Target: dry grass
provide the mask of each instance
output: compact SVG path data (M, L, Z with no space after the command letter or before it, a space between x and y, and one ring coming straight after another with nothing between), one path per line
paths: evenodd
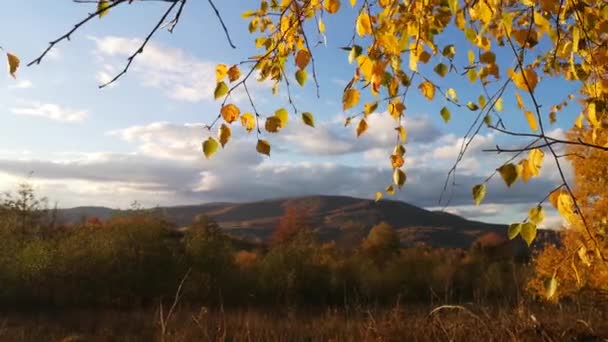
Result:
M51 312L32 314L4 314L0 323L0 340L5 341L358 341L601 341L608 341L608 311L590 308L582 310L574 307L540 306L505 309L465 306L446 306L433 310L419 306L397 306L391 309L327 309L323 311L297 310L261 310L209 311L204 308L197 310L183 308L177 311L167 326L166 334L162 336L157 311L147 310L124 312L102 310L98 311L76 311L55 313Z

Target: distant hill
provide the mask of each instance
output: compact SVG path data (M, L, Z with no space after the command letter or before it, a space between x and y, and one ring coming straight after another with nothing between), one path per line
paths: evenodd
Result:
M346 244L357 242L377 223L385 221L392 225L399 233L403 244L407 246L422 243L430 246L468 248L474 241L488 233L494 233L504 237L506 233L507 225L493 224L468 220L459 216L443 212L431 211L400 201L384 200L377 202L371 200L340 196L307 196L267 200L245 203L214 203L195 205L157 208L169 221L178 227L187 226L199 215L207 215L216 220L222 228L234 234L265 240L276 226L286 207L292 205L310 210L312 222L320 237L326 241L331 240ZM121 211L102 207L78 207L59 210L59 219L63 222L77 222L83 219L94 217L104 220L121 213ZM513 243L521 244L520 238Z

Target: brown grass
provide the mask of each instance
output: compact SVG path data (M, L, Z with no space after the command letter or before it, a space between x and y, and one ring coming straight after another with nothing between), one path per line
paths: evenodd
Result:
M417 306L397 306L391 309L329 309L318 311L285 309L281 310L264 310L254 309L229 311L180 308L168 323L166 335L162 337L157 310L122 311L90 311L50 312L31 314L4 314L0 323L0 340L5 341L358 341L608 341L608 314L606 310L551 306L520 307L509 309L466 306L446 306L434 309Z

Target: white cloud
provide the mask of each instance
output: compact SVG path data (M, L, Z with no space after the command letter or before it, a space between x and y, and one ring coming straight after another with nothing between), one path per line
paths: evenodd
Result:
M137 73L143 86L161 89L171 99L190 102L209 101L214 101L213 94L216 82L215 73L216 62L199 59L179 49L160 45L154 42L149 42L142 53L137 55L128 72ZM97 73L97 79L103 83L112 79L117 73L115 69L109 70L107 58L113 58L112 64L126 63L125 59L133 54L142 45L142 40L113 36L107 36L101 38L91 37L96 46L95 53L100 57L104 64L103 69ZM238 102L245 99L245 93L240 87L231 95L233 101ZM251 92L263 86L258 82L252 82L248 85Z
M15 89L28 89L33 87L33 83L29 80L25 79L21 79L15 84L10 86L10 88Z
M14 114L19 115L39 117L62 122L70 122L70 123L83 121L88 115L88 111L84 110L76 110L64 107L57 104L48 103L44 104L38 103L32 103L26 106L11 108L10 111Z

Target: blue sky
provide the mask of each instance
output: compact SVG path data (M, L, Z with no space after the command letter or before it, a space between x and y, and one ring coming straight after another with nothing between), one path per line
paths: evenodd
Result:
M199 145L210 133L201 128L218 114L219 104L212 99L215 63L236 63L256 53L246 22L239 14L256 5L256 1L216 1L238 49L231 49L217 20L206 1L190 0L174 34L161 29L141 56L136 59L128 74L113 86L99 90L97 85L120 71L140 40L148 33L168 5L161 2L133 3L115 8L101 20L96 18L76 32L70 41L61 42L38 66L24 67L45 49L48 42L63 34L75 23L94 10L95 4L76 4L69 1L28 0L15 2L0 15L0 45L21 57L22 65L16 80L7 75L0 77L0 112L4 119L0 134L0 189L9 190L18 182L27 179L42 193L62 207L81 205L102 205L125 208L134 200L148 206L224 201L239 201L308 194L338 194L372 198L376 191L384 189L391 179L388 158L394 140L392 119L380 114L372 116L370 132L355 140L354 126L343 128L344 114L340 102L343 87L354 73L345 52L338 48L350 42L355 11L345 3L339 15L326 17L327 43L314 49L322 97L316 98L312 79L302 88L293 88L297 109L314 113L318 126L314 129L306 127L294 116L280 135L268 137L274 146L271 159L255 154L255 137L235 127L233 140L210 161L204 160ZM457 155L461 137L477 113L452 107L452 121L446 125L438 114L443 101L426 102L414 88L407 100L406 120L409 136L407 159L408 185L395 197L435 210L447 172ZM498 178L490 182L486 204L480 207L471 206L470 187L481 181L507 157L481 153L481 148L513 144L517 141L483 129L460 166L449 210L467 217L496 222L510 222L525 218L528 207L539 200L560 181L549 160L543 169L544 178L508 189ZM538 86L537 94L546 111L575 89L574 85L556 80L546 80ZM287 105L284 89L281 95L272 97L269 86L252 81L249 85L261 112L268 113ZM527 132L524 116L515 106L513 92L505 93L504 121L511 130ZM461 102L477 99L482 89L454 76L436 81L443 86L456 88ZM455 43L459 56L457 64L465 66L464 35L460 32L451 32L439 41L439 46ZM548 127L556 135L562 134L578 113L576 106L570 106L558 115L564 124ZM499 50L498 57L503 66L513 62L507 50ZM248 105L241 93L233 99L245 109ZM423 73L432 75L432 64L422 68ZM551 214L550 226L559 221Z

